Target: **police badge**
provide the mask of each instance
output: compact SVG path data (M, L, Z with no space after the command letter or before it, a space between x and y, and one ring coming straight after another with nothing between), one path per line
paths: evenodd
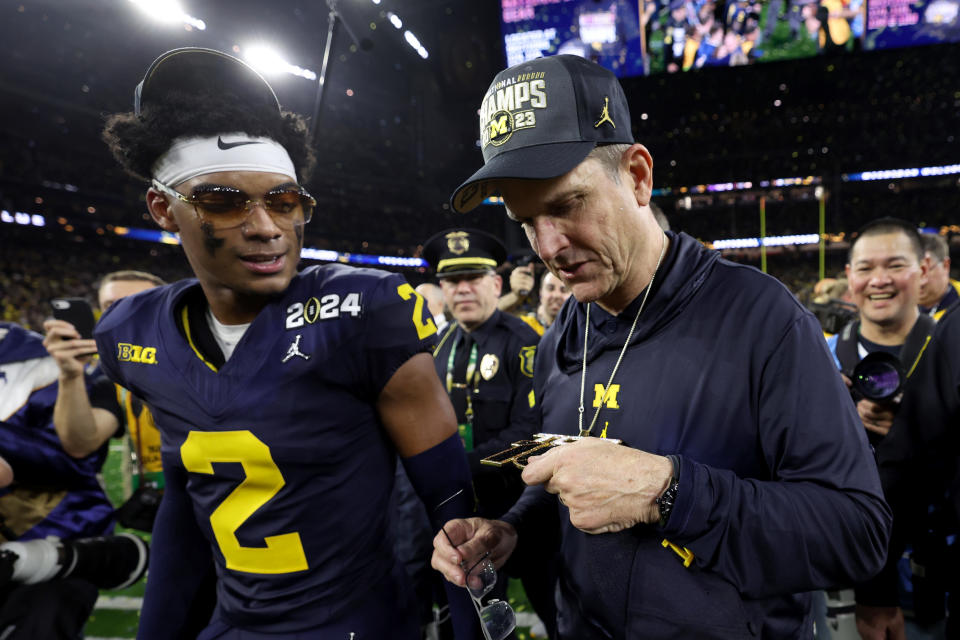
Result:
M470 246L469 233L461 231L456 231L446 234L446 236L448 249L454 254L461 255L468 251Z
M499 369L499 359L495 354L487 353L482 357L480 365L480 372L483 379L489 381L495 376Z

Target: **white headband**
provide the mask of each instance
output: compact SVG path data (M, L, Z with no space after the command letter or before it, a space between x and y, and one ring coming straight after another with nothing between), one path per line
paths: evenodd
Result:
M153 165L153 178L169 187L175 187L184 182L198 176L210 173L230 171L252 171L282 174L296 180L293 163L284 147L270 138L249 136L243 133L227 133L216 136L180 138L176 139L168 150Z

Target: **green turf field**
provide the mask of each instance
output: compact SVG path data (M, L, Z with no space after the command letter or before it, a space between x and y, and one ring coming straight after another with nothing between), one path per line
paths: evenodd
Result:
M135 639L140 607L144 591L144 580L124 590L102 592L96 608L86 627L86 640L111 639ZM122 445L112 442L110 453L105 463L103 473L108 495L113 503L118 506L123 502L123 474L121 466L124 454ZM510 603L523 621L528 623L532 611L519 582L512 579L507 593ZM518 627L517 634L518 640L528 640L536 637L530 635L528 626ZM129 530L118 527L116 532L127 531L139 535L149 542L150 536L137 531Z
M127 589L116 591L102 591L95 610L86 627L86 635L87 639L102 638L135 638L141 601L144 591L144 579ZM123 503L123 477L121 465L124 454L122 444L111 441L110 452L104 466L103 474L108 496L116 507ZM150 535L117 527L116 532L127 531L139 535L149 542Z

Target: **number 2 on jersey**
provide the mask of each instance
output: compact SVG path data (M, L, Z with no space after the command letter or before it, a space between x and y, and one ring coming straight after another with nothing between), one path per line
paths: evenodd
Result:
M185 468L190 472L213 475L213 462L240 463L243 467L246 477L209 516L211 527L228 569L258 574L278 574L306 570L308 566L299 533L295 532L265 537L266 547L242 547L235 533L245 521L279 492L285 482L271 455L269 448L251 432L245 431L209 432L191 431L181 447L181 457Z
M396 289L403 300L409 300L413 295L415 298L415 304L412 317L417 333L419 339L423 339L437 332L436 326L432 318L428 318L424 323L423 316L424 298L408 283L403 283Z

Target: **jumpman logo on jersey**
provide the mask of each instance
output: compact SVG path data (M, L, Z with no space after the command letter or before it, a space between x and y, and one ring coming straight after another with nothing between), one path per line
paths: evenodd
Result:
M305 360L309 360L311 356L301 352L299 346L302 335L298 333L295 339L288 349L287 352L282 361L284 363L297 356L301 357Z
M609 97L605 96L604 102L604 106L602 110L600 119L595 123L594 127L597 128L605 122L609 122L615 129L616 126L609 114Z

